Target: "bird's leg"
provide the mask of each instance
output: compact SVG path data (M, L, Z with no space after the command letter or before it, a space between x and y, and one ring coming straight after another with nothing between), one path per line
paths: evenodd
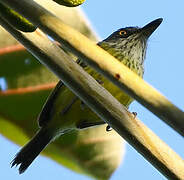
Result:
M87 120L82 120L84 121L79 121L81 122L77 124L77 128L79 129L83 129L95 126L100 125L106 124L105 123L104 121L94 122L90 122Z

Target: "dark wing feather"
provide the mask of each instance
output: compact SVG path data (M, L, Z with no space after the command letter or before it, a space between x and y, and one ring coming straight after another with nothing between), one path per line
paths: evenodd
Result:
M64 83L63 85L62 81L59 81L52 92L51 93L47 99L45 104L44 105L42 110L40 114L39 113L38 122L39 126L42 127L48 122L52 115L53 106L56 98L57 98L58 93L60 92L60 88L64 87Z
M62 87L63 89L65 85L61 82L63 81L59 81L52 92L51 93L47 99L40 114L39 113L38 122L39 126L42 127L46 125L51 118L52 116L53 110L53 106L55 102L55 100L57 97ZM79 59L77 59L76 63L80 65L80 66L84 68L87 67L84 62L83 62Z

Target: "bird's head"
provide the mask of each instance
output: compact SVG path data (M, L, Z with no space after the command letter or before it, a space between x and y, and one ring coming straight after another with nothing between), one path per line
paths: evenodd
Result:
M150 36L157 28L161 23L163 19L161 18L160 18L153 21L141 28L137 27L130 27L122 28L118 30L113 33L102 42L103 43L107 43L106 45L104 44L105 49L108 51L108 47L107 49L105 46L109 47L108 46L112 49L114 49L118 50L116 51L121 53L122 57L126 57L126 58L139 61L141 65L143 63L145 56L147 44L147 41ZM117 59L118 57L118 52L117 54Z

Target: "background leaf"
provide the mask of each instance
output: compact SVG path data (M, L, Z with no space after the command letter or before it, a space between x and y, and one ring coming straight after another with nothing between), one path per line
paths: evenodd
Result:
M0 39L0 78L4 79L6 83L6 91L0 91L0 133L12 141L20 145L25 144L33 135L38 130L37 117L48 95L57 81L56 76L49 71L43 66L36 59L20 46L18 44L7 32L0 29L0 36L5 38ZM94 177L102 179L108 179L112 173L117 167L122 159L123 151L122 140L116 132L112 131L107 133L105 130L106 126L99 126L101 127L91 128L86 130L73 132L65 135L59 138L45 149L44 154L56 161L77 172L87 174ZM49 1L38 1L47 6L49 10L53 11L67 23L86 35L93 40L97 39L95 34L91 30L89 24L78 9L72 8L72 9L56 5L57 4ZM9 47L8 52L6 47Z

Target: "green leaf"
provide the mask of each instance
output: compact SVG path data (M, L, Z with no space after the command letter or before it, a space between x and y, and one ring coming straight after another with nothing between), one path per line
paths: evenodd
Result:
M31 55L19 45L15 45L17 42L13 39L4 31L0 30L0 36L6 38L4 41L0 41L0 78L5 78L7 87L6 91L0 91L0 133L17 144L24 145L35 133L38 130L37 117L46 99L57 81L58 81L55 75L53 74L42 65ZM121 161L123 153L122 139L115 131L107 132L105 130L107 125L101 126L81 131L76 131L62 136L52 143L44 150L43 154L63 165L79 173L83 173L98 179L108 179L114 171L119 165ZM92 39L95 39L95 35L91 32L90 28L81 15L78 10L72 10L68 8L64 10L59 5L60 9L55 3L52 7L48 2L49 8L51 11L54 5L55 12L67 12L60 16L68 22L81 22L72 25ZM4 42L6 44L3 49ZM5 48L7 46L10 48Z
M63 5L69 7L75 7L80 5L86 0L53 0L56 2L61 5Z
M0 4L0 16L3 18L7 19L10 24L19 30L23 31L24 32L32 32L36 30L36 27L30 22L25 18L17 13L17 12L1 3Z

